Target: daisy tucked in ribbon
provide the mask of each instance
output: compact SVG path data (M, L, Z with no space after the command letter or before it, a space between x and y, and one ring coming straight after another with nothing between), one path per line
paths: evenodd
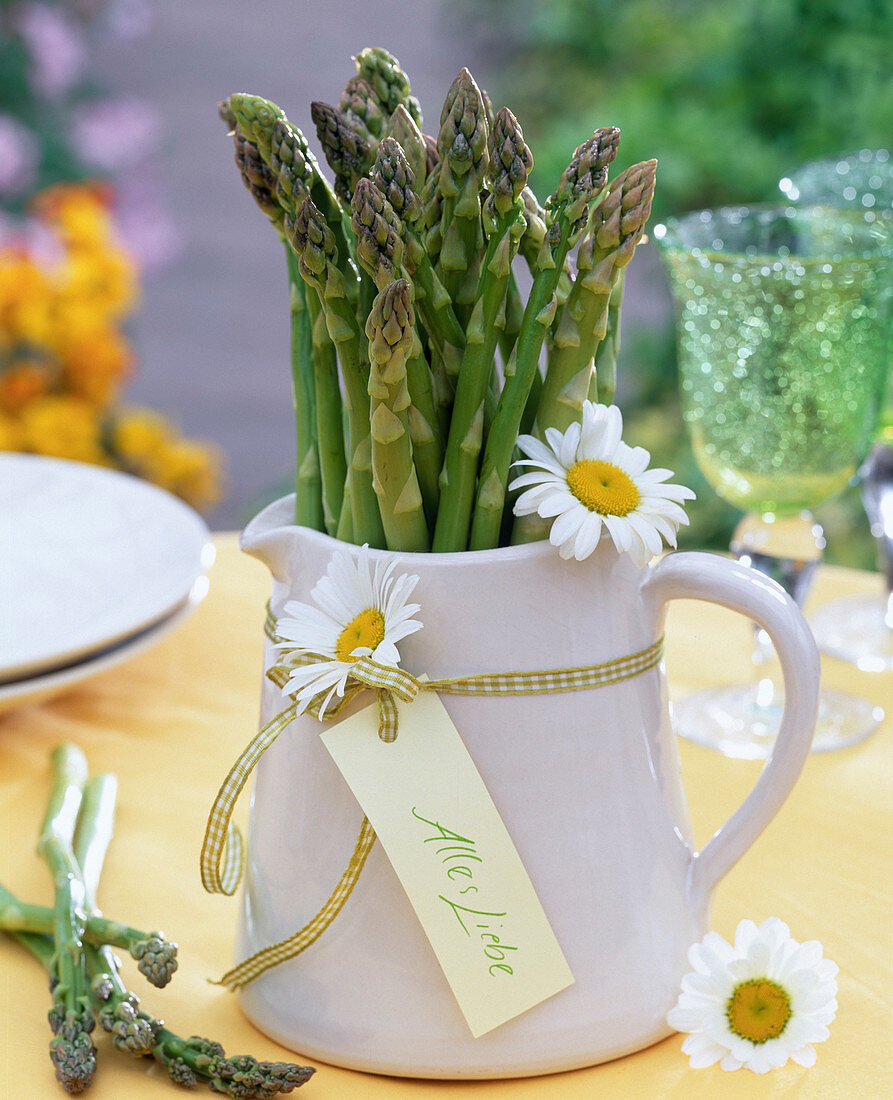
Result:
M516 516L537 514L544 519L553 519L549 539L563 558L585 559L594 551L605 525L619 553L628 552L640 568L662 549L661 536L674 548L679 525L689 522L679 503L696 495L684 486L664 483L673 473L665 469L646 469L651 455L641 447L630 447L621 440L622 418L619 408L584 402L582 423L573 423L563 434L553 427L545 429L546 444L529 435L520 436L517 443L527 457L514 464L537 468L516 478L508 488L524 489L513 507Z
M283 688L283 694L293 695L303 711L317 697L327 692L321 712L325 711L334 694L342 697L353 665L361 656L370 656L381 664L397 667L400 659L396 643L424 625L411 617L420 607L406 602L418 582L419 576L404 574L394 577L395 561L386 564L380 559L372 570L368 545L360 547L356 560L348 551L338 550L310 595L316 606L297 601L287 601L276 630L282 640L277 647L293 653L317 656L320 660L295 667Z
M695 1069L719 1062L724 1071L746 1067L759 1074L784 1065L789 1057L805 1068L814 1065L817 1056L812 1044L826 1040L837 1009L837 964L822 958L822 946L817 940L801 944L791 938L788 926L777 918L770 918L758 927L750 919L739 922L733 947L713 931L689 949L689 960L695 971L683 977L682 992L666 1020L671 1027L690 1033L681 1047Z

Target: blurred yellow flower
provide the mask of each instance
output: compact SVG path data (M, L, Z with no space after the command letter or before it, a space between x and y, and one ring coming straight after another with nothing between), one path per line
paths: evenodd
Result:
M177 495L199 509L209 508L221 498L221 460L216 448L180 437L165 419L153 410L135 408L123 411L112 429L112 448L124 467Z
M101 465L111 465L102 445L101 410L81 398L65 395L52 395L39 398L23 409L19 419L24 450L46 455Z
M106 404L117 395L119 383L125 378L131 359L130 347L119 332L111 328L98 328L74 335L60 349L60 357L70 391L97 404Z
M53 289L50 279L45 271L28 257L15 250L10 249L0 252L0 347L14 347L21 342L40 345L51 339L52 329Z
M86 184L65 184L45 190L32 203L33 216L55 237L58 249L31 254L22 246L0 248L0 450L21 450L119 468L160 485L198 508L207 508L220 498L222 460L214 447L183 438L162 415L149 409L117 410L119 388L133 366L133 353L122 327L136 306L139 288L135 264L115 239L106 188Z
M0 411L0 451L15 451L24 450L21 428L17 419Z
M48 393L51 379L46 363L37 360L21 358L0 373L0 408L8 412L16 412L22 410L29 402Z

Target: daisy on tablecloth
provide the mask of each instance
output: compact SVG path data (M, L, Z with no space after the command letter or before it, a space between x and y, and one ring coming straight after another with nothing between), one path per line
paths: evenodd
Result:
M277 623L278 648L297 655L314 655L320 660L294 667L282 690L284 694L293 695L303 711L316 698L326 693L321 713L325 711L334 695L343 696L348 678L355 662L362 656L369 656L380 664L398 667L400 658L396 643L423 627L423 623L412 618L421 605L407 602L419 579L416 575L402 574L393 576L396 563L378 560L372 568L368 545L363 545L355 556L341 549L333 555L325 573L310 594L315 605L288 600Z
M819 941L799 943L791 938L788 925L773 916L757 927L753 921L743 920L738 925L733 946L713 931L689 949L689 960L695 971L684 976L680 996L667 1018L668 1025L689 1034L681 1046L694 1069L720 1063L722 1069L731 1071L745 1067L759 1074L784 1065L790 1059L807 1068L817 1061L813 1044L828 1039L828 1027L837 1013L837 965L824 957Z
M584 401L582 423L573 423L564 433L547 427L545 443L529 435L519 436L518 446L526 456L514 464L536 468L516 478L508 489L524 489L514 505L515 516L534 515L553 520L549 538L562 557L583 560L594 551L605 525L619 553L628 552L640 568L662 549L662 539L675 548L678 527L689 522L680 502L696 496L689 488L665 482L673 473L665 469L648 469L649 452L640 447L630 447L622 441L622 416L617 406L603 406Z

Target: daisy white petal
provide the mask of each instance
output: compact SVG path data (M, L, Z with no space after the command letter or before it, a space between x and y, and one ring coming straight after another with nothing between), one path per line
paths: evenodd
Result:
M648 470L649 453L641 447L630 447L621 439L623 423L619 408L583 402L582 421L574 423L563 433L552 427L545 429L545 443L525 434L517 442L524 456L515 465L540 468L520 475L509 486L510 490L523 490L513 508L517 516L537 514L544 519L553 519L550 540L564 558L584 559L595 549L604 524L619 553L629 553L637 565L644 566L661 548L663 540L675 547L678 527L688 520L679 504L695 495L683 486L663 483L672 473L666 470Z
M395 574L396 560L380 559L372 563L368 546L363 545L355 555L340 549L333 556L324 575L311 591L312 604L288 600L277 624L278 648L287 652L316 655L320 660L291 669L282 693L294 696L301 710L321 700L321 713L325 712L335 696L343 697L354 664L360 656L370 655L380 663L396 667L399 663L398 642L422 627L422 622L412 618L420 605L407 602L418 581L417 575Z
M801 944L791 938L789 927L774 917L759 926L748 920L739 922L733 945L712 932L689 949L689 960L694 969L682 979L680 996L666 1018L670 1026L689 1033L682 1048L694 1068L719 1062L726 1071L747 1068L761 1075L786 1064L789 1058L807 1068L815 1062L814 1044L828 1038L828 1026L836 1012L836 965L822 958L821 946L816 940Z

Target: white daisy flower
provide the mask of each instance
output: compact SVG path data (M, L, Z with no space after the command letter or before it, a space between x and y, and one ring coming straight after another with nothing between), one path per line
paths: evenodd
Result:
M744 1067L761 1074L786 1064L789 1058L807 1068L817 1061L813 1044L826 1040L837 1009L837 964L822 958L822 945L816 940L801 944L791 938L788 926L773 916L758 927L749 919L739 922L733 947L713 931L689 949L688 958L695 971L683 977L680 997L667 1016L668 1025L689 1034L681 1046L694 1069L720 1062L722 1069L731 1071Z
M679 525L689 523L680 502L696 496L689 488L665 482L673 473L665 469L646 469L651 455L641 447L630 447L621 440L622 418L619 408L584 401L582 423L573 423L563 434L554 428L546 428L546 444L529 435L520 436L517 443L527 457L514 464L537 468L514 479L509 489L524 489L514 505L515 516L536 514L551 520L550 542L557 547L562 558L582 560L593 553L605 525L619 553L628 552L640 568L662 549L661 537L674 548Z
M406 602L420 578L407 574L393 575L396 562L377 561L373 570L370 562L368 544L360 548L356 559L347 551L336 551L324 575L310 594L316 606L297 601L287 601L277 625L277 631L282 640L277 647L295 654L308 654L319 657L319 661L294 667L282 693L294 696L302 712L317 697L327 692L321 711L325 712L334 694L342 697L353 665L362 656L370 656L381 664L398 667L400 658L396 643L424 625L411 617L420 605Z

